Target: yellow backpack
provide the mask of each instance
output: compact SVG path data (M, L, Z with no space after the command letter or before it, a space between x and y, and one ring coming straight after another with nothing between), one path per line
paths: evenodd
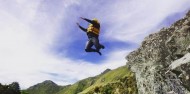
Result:
M97 28L92 25L94 24L90 24L87 29L87 32L91 32L97 35L99 35L100 30Z

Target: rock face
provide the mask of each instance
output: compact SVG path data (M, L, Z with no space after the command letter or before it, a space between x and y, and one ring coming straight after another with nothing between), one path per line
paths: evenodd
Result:
M169 28L165 28L161 29L158 33L152 34L145 38L141 45L137 50L132 52L126 57L128 61L127 66L134 72L135 72L138 90L138 94L190 94L190 62L190 11L189 11L184 18L180 20L175 23Z

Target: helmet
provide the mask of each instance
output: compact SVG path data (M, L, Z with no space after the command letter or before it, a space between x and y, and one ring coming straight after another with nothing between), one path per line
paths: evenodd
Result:
M96 22L99 23L98 19L94 18L91 20Z

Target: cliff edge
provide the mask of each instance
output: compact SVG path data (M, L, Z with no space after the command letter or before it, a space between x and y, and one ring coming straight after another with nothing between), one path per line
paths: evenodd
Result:
M190 94L190 81L189 77L190 73L190 10L186 15L185 17L171 25L169 28L164 28L159 31L159 32L152 34L145 38L140 47L136 50L130 53L126 58L128 60L127 65L134 73L135 71L136 80L137 82L138 94Z

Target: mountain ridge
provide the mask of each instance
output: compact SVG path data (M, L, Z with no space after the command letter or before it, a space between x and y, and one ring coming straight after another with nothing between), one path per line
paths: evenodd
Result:
M129 92L128 90L124 90L122 91L123 88L122 88L113 89L114 88L117 86L115 85L120 85L120 87L124 86L122 84L122 83L126 85L126 83L130 83L131 85L131 89L135 91L133 92L137 92L135 85L135 81L135 79L134 75L130 75L132 74L128 69L126 66L123 66L113 70L107 69L100 74L94 77L90 77L79 81L71 85L65 86L61 86L57 87L57 84L56 85L56 87L50 87L52 88L62 88L55 92L51 92L51 93L52 94L91 94L97 92L106 93L113 93L120 90L122 92ZM39 83L23 91L27 92L27 94L50 94L50 93L46 93L50 91L50 89L48 88L43 89L45 88L43 87L49 87L48 85L51 84L55 84L53 81L47 80L49 81L44 81L41 83ZM128 79L134 81L134 82L129 82L125 81ZM100 91L96 91L97 87L99 90ZM127 77L130 76L129 78ZM104 89L99 89L102 88ZM43 90L44 92L41 91ZM51 86L53 85L49 85ZM113 88L111 89L109 88Z
M53 82L54 81L48 80L46 80L42 82L30 87L24 91L30 94L53 94L57 92L66 87L68 86L60 86Z

